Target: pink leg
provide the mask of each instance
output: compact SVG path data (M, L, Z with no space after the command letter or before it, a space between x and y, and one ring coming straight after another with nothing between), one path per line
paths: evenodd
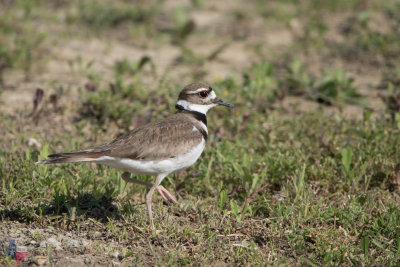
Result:
M154 192L155 189L159 187L159 185L164 177L167 176L164 174L160 174L156 176L155 180L154 185L152 185L149 191L146 196L146 204L147 206L150 223L152 227L153 230L155 230L154 223L153 224L152 206L152 196Z
M175 197L166 189L161 185L159 185L154 189L156 189L164 200L168 202L173 202L174 204L178 204L178 203ZM144 185L151 188L153 185L149 183L134 179L130 178L130 174L128 172L124 172L122 175L123 180L127 182L135 183L137 184Z

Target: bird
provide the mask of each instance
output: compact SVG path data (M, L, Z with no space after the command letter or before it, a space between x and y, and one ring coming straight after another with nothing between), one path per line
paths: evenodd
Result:
M50 164L88 162L105 165L124 171L121 178L127 182L144 185L150 188L146 196L146 205L150 223L154 230L152 207L152 196L156 189L163 199L178 204L176 198L161 185L162 180L172 173L188 168L196 162L204 150L208 138L207 119L206 114L212 108L220 105L230 107L235 106L217 97L215 91L208 84L196 82L184 87L179 94L175 107L175 113L161 120L149 123L143 126L134 129L116 138L110 142L87 149L67 152L56 153L48 155L48 159L36 162L36 164ZM154 183L149 183L131 178L130 174L142 174L155 176Z

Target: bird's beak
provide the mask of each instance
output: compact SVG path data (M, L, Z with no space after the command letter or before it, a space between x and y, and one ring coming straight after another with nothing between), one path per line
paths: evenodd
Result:
M214 103L215 103L219 105L227 106L228 107L232 107L230 108L234 107L234 105L219 98L215 98Z

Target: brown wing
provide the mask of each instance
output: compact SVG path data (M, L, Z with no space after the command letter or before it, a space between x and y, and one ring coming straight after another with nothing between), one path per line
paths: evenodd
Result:
M121 158L127 158L141 160L155 160L174 157L187 152L194 146L198 144L202 141L203 135L198 131L193 130L193 123L188 119L183 116L173 116L164 120L148 124L143 127L134 130L122 136L107 144L97 147L92 150L94 153L102 151L104 156L109 156Z
M38 162L35 164L48 164L74 162L89 161L93 161L102 156L108 156L122 158L128 158L138 160L155 160L174 157L187 152L194 146L200 143L203 137L207 139L207 134L195 119L182 113L179 113L160 121L151 123L127 133L115 139L111 142L95 147L91 149L61 153L57 153L49 155L50 159ZM195 124L198 131L192 130Z

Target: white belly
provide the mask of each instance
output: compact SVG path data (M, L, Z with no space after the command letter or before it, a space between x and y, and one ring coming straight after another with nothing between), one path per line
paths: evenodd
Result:
M168 174L180 170L187 168L195 163L201 154L204 149L205 145L205 141L203 138L200 144L199 144L187 153L176 157L163 160L153 160L149 161L143 160L136 160L120 158L116 158L107 156L103 156L99 158L94 162L106 165L117 169L126 171L131 173L140 174L156 175L159 174Z

